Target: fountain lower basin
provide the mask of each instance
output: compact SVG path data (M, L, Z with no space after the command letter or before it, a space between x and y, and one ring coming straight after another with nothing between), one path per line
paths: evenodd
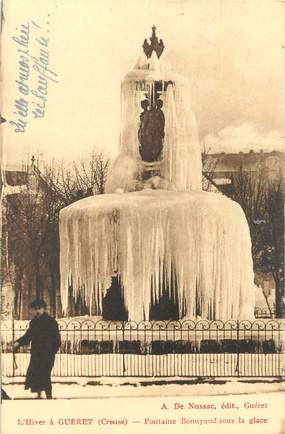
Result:
M60 243L61 297L64 311L68 308L68 289L71 285L75 300L80 295L90 308L95 304L99 312L102 310L102 300L110 284L114 270L118 273L123 292L123 296L129 319L135 321L148 320L152 300L158 300L164 288L177 288L176 296L181 318L186 311L187 318L202 318L226 320L233 318L250 319L253 315L255 302L254 297L254 280L249 229L243 211L237 203L219 194L200 191L183 192L145 189L137 192L107 194L83 199L63 209L60 214Z

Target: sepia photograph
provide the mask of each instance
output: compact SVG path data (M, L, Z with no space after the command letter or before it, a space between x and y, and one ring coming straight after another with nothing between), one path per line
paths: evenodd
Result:
M158 414L133 422L147 427L169 425L191 429L196 426L216 433L240 423L266 434L273 431L260 431L268 422L271 395L281 401L285 368L284 208L284 2L245 0L176 1L168 0L69 1L65 0L4 0L2 5L1 68L1 401L28 401L72 400L74 408L77 402L102 398L182 397L189 407L187 415L162 413L169 405L160 399ZM61 418L57 425L91 425L90 420ZM247 396L240 406L249 418L242 422L232 396ZM36 425L34 414L32 418L18 418L17 425ZM128 424L123 421L108 422L108 418L100 419L102 426ZM185 408L179 399L172 409ZM264 400L256 399L255 394L264 394ZM276 434L285 433L274 424ZM224 398L217 404L215 396Z

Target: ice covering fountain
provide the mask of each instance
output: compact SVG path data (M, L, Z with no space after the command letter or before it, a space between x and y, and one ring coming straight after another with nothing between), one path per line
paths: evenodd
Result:
M201 156L195 117L191 109L190 85L187 79L173 72L162 55L164 50L163 41L157 39L154 26L150 44L146 39L143 46L144 52L137 62L133 70L126 75L121 85L121 119L120 152L110 171L106 186L106 194L82 199L63 209L60 214L60 255L61 295L63 310L67 312L70 287L75 300L79 297L84 300L90 309L96 307L97 312L102 313L102 302L115 274L118 278L129 320L139 321L148 320L151 307L165 293L174 298L178 307L179 317L217 319L252 318L254 310L254 281L249 229L243 211L237 203L220 194L201 191Z

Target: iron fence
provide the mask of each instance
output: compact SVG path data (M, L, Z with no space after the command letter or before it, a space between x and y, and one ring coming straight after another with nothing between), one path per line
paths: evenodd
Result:
M275 318L276 312L275 306L273 306L269 308L267 307L257 307L254 312L255 318L260 319L266 319L271 318L271 319Z
M285 321L274 319L250 321L246 320L212 321L203 320L199 321L186 320L182 321L158 321L128 322L95 320L85 319L58 320L62 341L60 350L56 357L53 375L63 377L89 377L112 376L143 377L282 377L284 373ZM21 376L25 375L29 360L29 347L23 347L13 356L13 342L25 332L28 323L14 321L2 323L2 375L7 376Z

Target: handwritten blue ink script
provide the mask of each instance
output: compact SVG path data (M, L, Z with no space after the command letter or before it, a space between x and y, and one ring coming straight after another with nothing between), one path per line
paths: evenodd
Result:
M18 75L15 81L17 85L18 95L14 102L14 110L15 119L8 122L13 126L16 133L21 133L25 132L30 118L36 119L40 118L44 118L46 111L46 106L48 98L49 85L52 83L58 83L58 76L50 67L49 34L49 21L45 22L48 27L44 28L32 20L17 27L17 35L12 36L12 40L16 43L18 56Z

